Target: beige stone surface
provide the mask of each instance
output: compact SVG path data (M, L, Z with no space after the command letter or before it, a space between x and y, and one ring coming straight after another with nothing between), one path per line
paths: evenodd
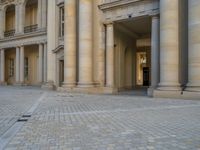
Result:
M200 30L200 3L199 1L191 0L187 3L189 3L189 23L188 21L189 27L189 47L188 52L189 62L188 66L189 80L187 86L187 90L190 91L196 91L200 92L200 34L199 36Z
M169 0L164 0L160 1L160 78L159 89L164 90L180 90L179 77L179 23L178 19L179 15L179 0L174 0L173 2Z

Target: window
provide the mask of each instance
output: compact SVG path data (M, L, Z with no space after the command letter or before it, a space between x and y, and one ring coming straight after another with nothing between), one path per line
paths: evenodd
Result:
M60 37L62 37L64 36L64 6L63 6L61 7L60 8L60 35L59 33Z
M14 77L14 59L12 58L10 59L9 60L9 77Z
M28 78L29 70L28 72L28 67L29 63L28 62L28 57L25 57L24 62L24 74L25 78Z

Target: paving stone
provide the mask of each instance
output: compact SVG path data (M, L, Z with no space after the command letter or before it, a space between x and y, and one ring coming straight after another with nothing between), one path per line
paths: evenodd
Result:
M22 128L10 142L5 149L41 149L43 150L48 149L91 150L166 150L170 149L175 150L196 150L200 149L200 101L165 99L158 99L143 97L119 95L97 95L75 94L48 92L44 99L40 103L32 115ZM7 96L6 99L12 99L12 97ZM24 89L19 90L24 91Z

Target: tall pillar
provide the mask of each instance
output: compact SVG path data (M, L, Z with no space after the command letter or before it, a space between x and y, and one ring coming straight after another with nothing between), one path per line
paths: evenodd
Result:
M6 50L2 49L0 51L0 83L3 84L5 83L5 51Z
M161 1L160 2L160 79L159 90L176 91L182 89L180 88L179 77L179 0L163 0Z
M42 26L42 1L44 0L38 0L38 5L37 16L37 20L38 28L41 28Z
M19 84L20 80L20 47L16 47L16 70L15 68L16 75L15 73L16 77L15 78L16 84Z
M47 43L44 43L44 52L43 56L44 54L43 68L43 79L46 84L47 80Z
M56 54L51 51L57 47L57 22L55 21L51 22L56 18L57 14L57 4L56 6L57 1L53 0L48 0L48 4L47 2L48 8L48 17L47 22L48 20L47 33L48 31L47 38L47 42L48 40L47 47L47 80L46 84L43 85L42 88L51 90L54 89L56 82L56 71L55 73L56 67Z
M151 86L149 91L150 93L148 94L152 96L153 92L153 91L156 87L157 88L159 81L159 16L155 15L157 16L152 16L152 22L151 39Z
M101 86L105 86L105 71L106 73L105 68L105 38L106 40L105 35L106 37L105 26L103 25L101 25L100 30L101 33L99 33L99 44L98 59L98 79L100 83Z
M76 65L77 67L76 60L76 39L76 1L74 0L65 0L65 36L64 41L65 39L64 57L64 80L63 87L72 87L76 86Z
M79 45L79 86L82 87L89 87L93 85L93 69L92 65L93 61L93 55L92 50L93 46L92 41L93 28L92 23L93 25L92 12L93 1L89 0L80 0L79 3Z
M21 46L20 49L20 83L23 84L24 82L24 46Z
M189 38L188 61L189 61L188 68L189 66L188 71L189 79L186 90L189 91L196 91L200 92L200 35L199 37L200 31L200 1L194 0L189 0L188 3L189 14L188 25L189 29L188 30L189 34Z
M114 32L113 23L109 23L111 24L107 24L106 29L106 86L109 87L113 88L114 86Z
M40 42L39 47L39 64L38 68L39 66L38 71L39 71L38 74L38 79L39 83L42 83L43 81L43 46Z

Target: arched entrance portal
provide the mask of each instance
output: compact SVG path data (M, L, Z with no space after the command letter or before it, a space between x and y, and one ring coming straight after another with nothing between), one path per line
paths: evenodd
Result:
M144 17L132 20L121 21L114 24L115 54L115 83L116 87L120 93L127 93L138 95L142 94L143 95L147 94L147 90L151 83L151 78L150 74L151 70L151 17Z

